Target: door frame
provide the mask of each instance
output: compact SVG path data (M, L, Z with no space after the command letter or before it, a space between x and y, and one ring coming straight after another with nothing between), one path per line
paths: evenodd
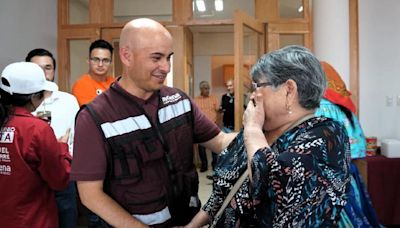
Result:
M236 10L234 13L234 89L235 93L234 106L234 110L236 115L234 115L235 123L235 131L239 131L242 126L242 115L240 115L244 113L244 93L243 88L244 80L243 75L249 72L244 72L245 67L241 67L244 65L244 49L243 45L244 37L244 28L247 27L258 33L257 34L258 38L258 47L257 60L265 51L265 28L264 23L254 18L242 11Z

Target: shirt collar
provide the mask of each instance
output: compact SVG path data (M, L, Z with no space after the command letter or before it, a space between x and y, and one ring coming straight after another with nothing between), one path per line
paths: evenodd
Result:
M22 107L15 107L15 115L24 116L32 116L32 115L26 108Z
M47 105L49 105L53 103L59 99L60 97L59 95L61 94L57 91L53 91L55 92L52 92L51 96L46 98L43 102L42 104Z

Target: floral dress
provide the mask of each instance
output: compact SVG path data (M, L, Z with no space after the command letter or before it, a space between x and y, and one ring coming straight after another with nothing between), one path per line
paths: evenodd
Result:
M340 212L346 203L347 193L350 184L349 169L350 156L349 147L349 140L342 125L328 118L314 117L289 130L282 135L268 148L262 148L255 153L251 162L252 182L247 178L228 205L217 224L218 227L328 227L336 225L339 219ZM236 181L247 168L247 154L243 140L243 131L241 131L235 139L219 157L214 176L213 191L209 199L203 208L213 219L225 198Z

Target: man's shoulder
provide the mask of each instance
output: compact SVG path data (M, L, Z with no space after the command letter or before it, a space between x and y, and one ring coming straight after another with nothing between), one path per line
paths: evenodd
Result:
M108 82L112 82L116 81L116 77L115 77L111 75L107 75L106 78L107 83Z
M71 94L67 92L61 91L58 91L54 92L56 97L67 100L72 100L77 102L76 97Z
M79 107L79 104L77 98L73 95L69 93L62 91L58 91L56 94L57 98L63 103L69 106L69 107L74 106Z
M80 76L75 82L73 86L74 87L78 86L77 85L79 86L89 84L91 81L91 76L90 78L89 74L84 74Z
M212 93L209 97L209 99L216 100L217 100L217 96L213 94Z
M188 97L188 96L185 92L180 89L174 87L164 86L160 89L160 95L162 96L169 95L173 95L179 93L181 96Z
M165 86L163 86L160 90L159 96L163 104L166 104L175 103L181 100L189 99L189 97L186 93L181 90L177 88Z
M90 75L86 73L84 74L82 74L78 79L76 82L85 81L89 80L90 79L91 79Z
M162 86L160 89L161 92L165 92L176 91L174 92L178 91L182 91L179 89L174 87L166 86Z
M110 90L107 90L102 93L94 98L89 104L95 109L101 111L108 111L112 105L113 104L122 103L123 99L118 99L120 98L120 94L118 93L116 93L109 89Z

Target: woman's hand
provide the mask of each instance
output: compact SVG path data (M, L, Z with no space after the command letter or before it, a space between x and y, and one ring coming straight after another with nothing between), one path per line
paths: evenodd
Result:
M251 162L256 151L261 148L268 147L268 143L265 138L262 130L264 125L265 115L262 94L255 91L251 96L250 102L249 102L243 117L244 132L243 133L245 146L247 151L248 157L249 167L251 166ZM252 177L251 172L250 174L250 180Z
M244 114L243 117L243 125L245 129L248 128L255 128L262 129L263 127L265 115L263 101L262 94L256 92L252 93L251 97Z

